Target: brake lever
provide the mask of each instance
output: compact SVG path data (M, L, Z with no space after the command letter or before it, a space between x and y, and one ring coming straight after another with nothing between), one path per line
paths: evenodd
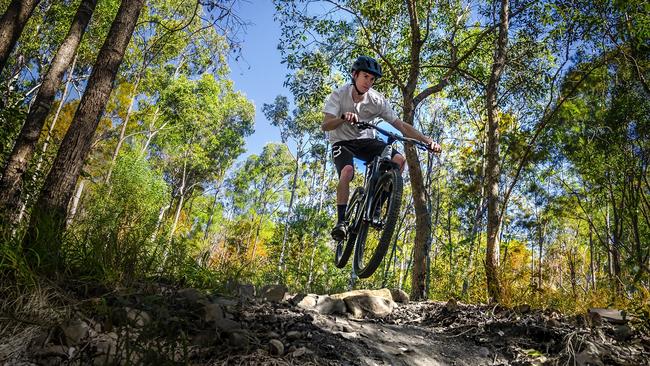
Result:
M357 122L351 122L351 124L360 130L365 130L371 128L366 124L368 123L359 121ZM345 119L345 115L341 115L340 119Z
M361 130L365 130L370 128L365 123L359 122L357 123L355 123L354 126L358 128L357 129Z

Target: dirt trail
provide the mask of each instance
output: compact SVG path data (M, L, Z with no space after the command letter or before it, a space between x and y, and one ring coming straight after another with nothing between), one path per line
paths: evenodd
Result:
M0 364L7 365L357 365L650 365L650 338L647 333L649 322L636 319L607 319L596 316L564 316L552 311L536 311L524 306L513 309L490 306L458 304L454 302L404 302L397 304L390 299L378 298L389 308L374 307L382 316L360 315L353 311L352 297L338 300L335 296L289 296L281 289L268 291L267 296L230 298L207 294L194 289L153 288L141 291L131 289L122 294L114 293L79 298L73 318L56 325L51 324L36 327L37 322L30 322L29 338L17 343L19 333L0 333ZM19 329L24 323L16 322L11 329ZM356 300L369 300L359 295Z
M457 337L447 336L443 332L412 325L399 325L353 320L338 317L333 319L317 319L314 323L323 329L341 337L348 341L340 349L339 355L353 365L480 365L493 364L494 359L491 355L488 348L474 344Z

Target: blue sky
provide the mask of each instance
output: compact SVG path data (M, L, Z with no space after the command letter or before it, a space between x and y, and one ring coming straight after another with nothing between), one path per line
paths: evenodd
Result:
M276 96L281 94L291 98L290 92L283 87L284 78L288 71L281 60L277 46L280 35L279 24L275 23L273 19L275 10L271 0L256 0L248 2L240 2L236 12L244 21L251 23L243 36L241 56L239 61L231 60L230 64L231 72L230 78L235 82L235 88L245 94L249 100L253 101L256 107L255 128L255 133L246 139L246 152L243 157L261 152L264 145L269 142L280 142L280 134L278 129L270 125L262 111L263 103L272 103Z

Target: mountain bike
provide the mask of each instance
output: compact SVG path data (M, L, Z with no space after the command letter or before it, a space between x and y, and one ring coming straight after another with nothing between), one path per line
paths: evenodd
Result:
M427 144L414 139L401 136L366 122L359 122L354 125L361 129L371 128L388 137L386 146L381 154L365 164L366 168L363 186L355 189L349 200L345 216L345 221L347 225L347 237L336 243L335 264L338 268L343 268L347 263L354 247L353 270L359 278L366 278L371 276L379 266L385 255L390 244L398 219L403 189L403 182L399 166L391 160L393 149L392 145L397 141L404 143L410 143L422 150L428 151Z

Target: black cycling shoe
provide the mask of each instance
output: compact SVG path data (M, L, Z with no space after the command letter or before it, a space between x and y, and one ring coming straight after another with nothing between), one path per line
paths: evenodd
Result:
M336 241L340 241L344 240L347 234L347 228L346 223L342 221L342 222L337 223L333 229L332 228L331 234L332 238Z

